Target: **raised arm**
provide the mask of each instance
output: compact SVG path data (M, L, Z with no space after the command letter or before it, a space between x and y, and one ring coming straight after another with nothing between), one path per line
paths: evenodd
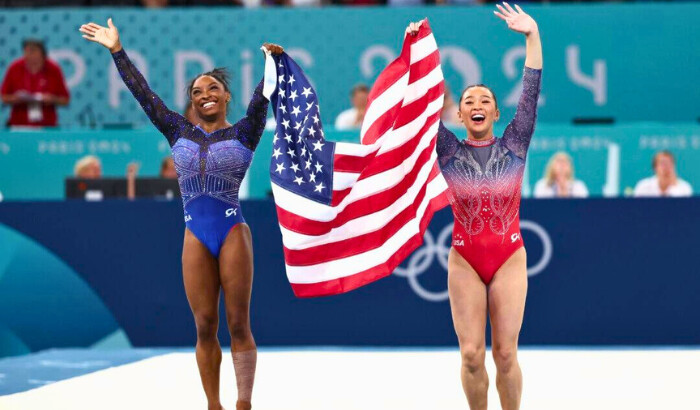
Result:
M537 104L541 87L541 71L543 63L541 42L538 27L534 19L528 15L516 4L514 10L509 4L504 2L504 6L496 5L500 12L494 12L497 16L505 21L510 29L526 36L526 56L523 80L523 90L518 105L515 116L504 131L503 138L508 148L521 158L525 158L535 126L537 110Z
M98 43L109 49L119 73L128 88L137 100L151 121L168 140L171 146L176 142L179 128L186 124L186 119L176 112L169 110L160 98L150 88L145 79L131 61L121 45L118 30L109 18L107 28L91 23L81 26L80 31L84 33L83 37L90 41Z
M269 102L263 95L264 78L257 86L254 92L251 100L248 106L245 117L238 121L234 126L235 133L240 142L248 148L254 151L260 140L265 127Z

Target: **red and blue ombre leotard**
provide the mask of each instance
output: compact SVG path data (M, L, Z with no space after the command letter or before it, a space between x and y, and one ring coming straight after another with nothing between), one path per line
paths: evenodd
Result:
M209 250L213 256L218 258L221 247L228 233L235 225L244 221L238 199L239 187L252 160L253 154L263 132L267 114L268 100L262 95L263 81L257 86L244 118L232 126L209 134L189 122L181 115L168 109L159 97L151 90L143 77L129 59L126 52L122 50L112 55L120 75L151 121L167 139L171 147L183 201L186 226Z
M461 141L441 124L438 133L437 152L442 173L448 184L448 196L454 216L453 246L477 272L485 284L489 284L496 272L513 253L523 246L519 225L519 211L526 154L535 127L537 104L540 90L541 70L524 69L523 90L514 119L510 122L501 138L494 138L484 144L474 144L469 141Z

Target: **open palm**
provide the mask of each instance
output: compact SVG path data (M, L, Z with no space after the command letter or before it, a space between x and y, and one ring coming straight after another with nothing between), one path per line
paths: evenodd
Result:
M496 6L500 12L494 11L497 16L505 21L510 29L516 32L528 35L537 29L537 25L534 19L527 14L516 4L514 10L509 4L504 1L503 6L497 4Z
M80 30L83 34L82 38L98 43L111 50L115 50L120 44L118 31L112 22L111 17L108 21L108 27L104 27L91 22L80 27Z

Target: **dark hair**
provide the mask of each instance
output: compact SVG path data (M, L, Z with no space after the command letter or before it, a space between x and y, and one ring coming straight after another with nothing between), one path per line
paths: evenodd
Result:
M462 91L460 95L459 104L461 106L462 99L466 91L467 91L472 88L479 87L485 88L486 89L491 93L494 100L496 110L497 108L498 110L498 102L495 94L491 88L483 84L476 84L468 86Z
M205 76L209 76L214 78L223 85L226 92L230 92L229 85L230 75L227 69L223 67L218 67L211 71L202 73L198 75L191 80L187 88L187 94L189 98L191 95L193 86L195 81L201 77Z
M657 158L661 155L665 155L669 157L675 165L675 158L673 154L669 151L667 150L663 150L658 152L653 156L652 163L652 169L655 170L657 162Z
M47 54L45 46L43 41L39 39L27 38L29 39L24 39L22 42L22 48L24 49L28 47L35 47L39 48L43 56L46 57Z
M367 85L360 83L361 84L357 84L351 89L350 96L353 97L356 93L361 91L365 92L369 92L369 88Z

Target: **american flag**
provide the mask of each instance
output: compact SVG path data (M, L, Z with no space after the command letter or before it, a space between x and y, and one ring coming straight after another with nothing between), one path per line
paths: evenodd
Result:
M277 122L270 168L272 185L283 242L287 275L296 297L311 297L344 293L389 275L415 249L421 245L424 232L434 212L447 205L445 191L447 186L439 171L435 149L439 119L443 104L444 82L437 45L426 20L416 35L405 37L401 55L383 70L372 88L361 132L361 144L333 142L324 139L317 94L297 64L286 54L267 57L265 93L272 102Z

